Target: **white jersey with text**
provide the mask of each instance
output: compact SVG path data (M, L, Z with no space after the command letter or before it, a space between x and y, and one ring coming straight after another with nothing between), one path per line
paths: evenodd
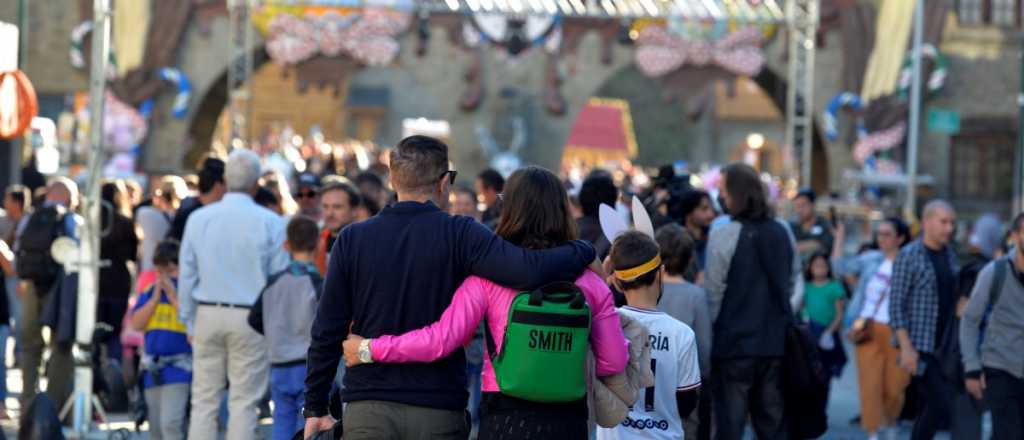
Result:
M651 367L655 377L655 386L643 391L624 422L615 428L599 428L597 435L597 440L665 439L682 439L684 435L683 425L679 415L676 397L677 391L693 390L701 386L701 376L695 334L690 327L662 312L625 306L618 310L639 321L648 329L651 349Z

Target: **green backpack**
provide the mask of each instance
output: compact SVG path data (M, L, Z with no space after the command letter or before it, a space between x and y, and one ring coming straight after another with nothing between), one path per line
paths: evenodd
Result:
M591 314L584 295L576 285L571 283L554 283L531 292L522 292L517 295L510 306L508 323L501 351L496 353L495 344L489 328L485 325L485 340L500 391L506 395L530 401L547 403L575 401L584 397L586 393L585 365L589 343Z

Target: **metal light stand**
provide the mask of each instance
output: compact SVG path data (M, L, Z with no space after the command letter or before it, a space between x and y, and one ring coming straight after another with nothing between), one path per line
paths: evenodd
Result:
M810 187L812 183L813 113L814 61L815 63L816 36L819 20L819 0L788 0L786 4L786 14L789 32L788 39L788 76L785 143L790 152L789 157L790 163L800 156L800 185ZM795 174L795 167L790 166L790 172Z
M250 80L254 67L253 51L254 37L253 26L250 21L250 14L255 8L256 0L228 0L229 16L229 57L228 79L229 103L230 143L231 149L245 147L250 140L249 131L249 124L251 117L251 89Z
M93 367L92 363L93 337L96 318L95 314L99 287L101 221L100 217L100 190L101 166L104 160L103 135L104 104L110 44L111 20L110 0L94 0L90 82L90 134L92 151L88 163L88 180L83 200L83 210L84 224L78 226L79 238L77 269L78 273L78 289L75 340L73 350L74 366L74 389L69 401L72 409L72 427L69 436L73 438L106 438L94 429L93 420L93 406L105 418L102 408L93 392Z

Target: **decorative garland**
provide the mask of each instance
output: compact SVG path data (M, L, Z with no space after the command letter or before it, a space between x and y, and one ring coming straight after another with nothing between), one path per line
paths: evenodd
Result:
M840 108L847 108L859 113L863 108L863 102L858 95L850 92L842 92L832 98L823 114L823 120L826 138L830 141L834 141L839 137L838 126L838 112ZM867 133L863 119L858 116L856 120L856 127L858 139L866 137Z
M941 54L935 46L931 44L926 44L921 47L923 57L931 58L935 65L929 76L927 83L927 91L929 95L935 95L944 88L948 74L948 61L945 56ZM906 57L901 70L898 85L898 91L901 97L907 98L912 84L913 74L913 53L911 52Z
M476 47L482 44L492 44L508 48L510 41L510 24L507 17L501 14L491 13L473 13L469 18L463 22L463 36L467 46ZM528 40L523 42L525 45L518 54L522 54L534 47L543 47L548 53L556 53L560 47L562 35L561 30L562 17L557 15L552 17L529 17L523 25L523 36Z
M70 38L71 46L69 55L72 66L78 69L83 69L86 64L83 49L85 35L89 34L93 29L93 23L90 19L82 22L72 30ZM116 57L113 51L109 51L109 67L107 75L110 78L116 77L117 67Z

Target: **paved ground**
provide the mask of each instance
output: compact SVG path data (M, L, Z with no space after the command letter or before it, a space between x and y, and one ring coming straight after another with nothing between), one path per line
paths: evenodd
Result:
M859 440L867 438L859 427L848 422L860 412L855 368L852 363L847 366L842 377L833 383L832 394L829 409L829 418L830 430L822 439L829 440ZM18 406L17 399L21 391L21 371L16 369L10 369L6 378L10 393L6 401L7 407L11 410L12 416L16 417L18 413ZM135 429L128 414L111 414L112 425L102 427L106 430ZM0 422L8 438L15 439L16 423L12 419ZM263 419L261 423L261 433L263 439L270 439L270 419ZM899 439L909 439L909 425L904 425ZM130 438L142 440L148 438L148 433L132 434ZM936 438L940 440L948 440L949 436L943 432ZM986 432L990 431L987 422ZM848 352L852 354L852 350L848 348Z

